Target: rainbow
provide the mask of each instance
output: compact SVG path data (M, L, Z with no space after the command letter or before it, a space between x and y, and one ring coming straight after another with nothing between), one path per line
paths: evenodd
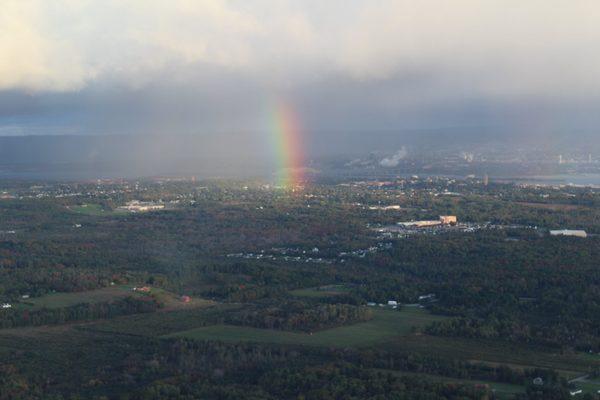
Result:
M277 185L286 188L295 188L302 184L305 180L304 173L304 155L301 138L301 131L297 115L292 108L286 102L278 101L271 111L271 120L270 135L275 156L277 176Z

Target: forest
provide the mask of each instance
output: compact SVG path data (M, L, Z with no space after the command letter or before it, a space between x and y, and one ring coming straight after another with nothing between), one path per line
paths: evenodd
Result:
M461 399L571 399L570 392L582 388L582 397L593 399L600 387L600 192L583 188L530 187L501 183L485 186L467 180L415 179L376 185L348 182L315 184L295 193L253 181L146 181L91 184L3 182L6 198L0 199L0 303L11 306L0 310L0 399ZM456 215L460 224L477 229L426 230L396 237L383 237L377 229L404 221L436 218L440 215ZM131 199L164 203L164 210L144 213L117 213L118 207ZM550 236L550 228L585 229L588 238ZM369 207L393 204L400 207L389 211Z

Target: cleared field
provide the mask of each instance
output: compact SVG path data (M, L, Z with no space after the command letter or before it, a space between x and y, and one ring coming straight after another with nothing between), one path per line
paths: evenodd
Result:
M83 303L103 303L112 301L129 296L142 296L146 294L132 291L132 286L128 285L118 285L95 290L82 292L58 293L53 293L40 297L27 299L20 302L15 306L32 310L44 308L61 308L68 307ZM158 288L152 288L150 293L156 297L158 301L164 304L165 311L202 307L214 304L212 301L196 298L191 298L188 302L184 302L176 295Z
M108 302L134 294L129 286L120 285L89 291L81 292L59 293L53 293L40 297L27 299L18 304L18 306L32 309L49 308L62 308L72 306L83 303L99 303Z
M587 393L596 394L600 393L600 379L593 379L589 380L583 380L575 382L575 385L576 389L581 389L583 392L583 394Z
M105 210L98 204L84 204L82 205L71 206L67 208L74 212L87 215L96 216L108 216L113 215L126 214L127 212L123 210L119 210L109 211Z
M408 335L416 328L421 328L434 321L440 320L442 317L432 315L421 309L410 309L399 311L375 309L374 318L370 321L347 326L339 327L312 333L301 333L227 325L215 325L188 330L171 334L163 337L182 337L205 340L219 340L231 342L238 342L242 341L319 346L344 347L355 347L372 345L384 342L398 336Z
M492 382L476 380L463 379L459 379L436 375L419 373L415 373L399 371L381 370L399 376L413 376L427 381L445 383L456 383L470 385L474 386L479 385L488 385L495 395L498 400L511 399L515 394L524 393L525 389L523 386L514 384Z
M506 365L513 368L546 368L556 370L570 380L585 373L591 368L600 366L600 357L595 358L584 353L561 353L556 350L532 348L522 345L518 345L497 341L490 341L474 339L437 337L425 335L410 335L387 342L386 346L393 349L418 352L424 354L432 354L437 356L485 363L491 365Z
M223 304L215 304L206 302L204 307L198 307L191 309L180 309L167 312L162 312L128 315L83 326L77 329L93 330L92 331L140 336L156 337L176 332L213 324L218 321L223 312L230 310L239 308L239 305Z

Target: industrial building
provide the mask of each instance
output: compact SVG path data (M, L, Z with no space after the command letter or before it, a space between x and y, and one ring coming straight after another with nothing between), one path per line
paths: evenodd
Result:
M150 211L161 210L165 208L164 204L157 203L151 202L143 202L135 200L129 202L124 206L119 207L119 209L126 210L132 212L145 212Z
M440 222L444 225L455 225L457 222L457 216L447 215L445 216L440 216Z
M575 230L563 229L561 230L550 230L550 235L555 236L569 236L585 238L587 237L587 235L586 231L582 230Z
M418 221L400 222L397 224L407 228L421 228L437 226L442 225L457 225L457 216L445 215L447 216L440 216L438 220L424 220Z

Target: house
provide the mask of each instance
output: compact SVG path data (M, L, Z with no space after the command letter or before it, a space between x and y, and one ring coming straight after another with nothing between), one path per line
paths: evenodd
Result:
M426 295L422 295L418 297L418 300L421 301L426 300L430 300L435 298L435 294L428 294Z
M146 293L150 292L150 288L146 286L142 286L144 287L134 287L132 290L136 292L141 292Z
M8 303L3 303L2 305L1 303L1 308L4 309L8 309L12 308L12 305Z
M537 386L541 386L545 383L544 382L542 377L535 377L537 378L533 379L533 384Z
M396 308L398 304L397 301L393 300L389 300L387 303L388 306L396 306Z
M191 302L191 297L186 295L182 295L184 296L181 296L181 301L186 304Z

